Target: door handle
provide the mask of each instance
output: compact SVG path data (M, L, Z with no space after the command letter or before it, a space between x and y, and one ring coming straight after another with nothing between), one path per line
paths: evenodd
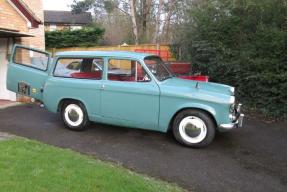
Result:
M101 89L104 90L105 89L105 85L103 85L105 84L101 85Z

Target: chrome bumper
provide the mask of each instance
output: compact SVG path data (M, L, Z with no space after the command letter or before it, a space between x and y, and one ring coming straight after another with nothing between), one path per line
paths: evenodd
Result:
M244 114L241 113L241 106L243 105L239 104L238 105L236 109L235 108L236 117L237 117L234 122L226 124L220 124L219 126L219 130L222 131L227 131L238 127L242 127L243 125Z
M219 127L220 131L227 131L238 127L242 127L243 124L244 114L240 114L236 122L227 124L221 124Z

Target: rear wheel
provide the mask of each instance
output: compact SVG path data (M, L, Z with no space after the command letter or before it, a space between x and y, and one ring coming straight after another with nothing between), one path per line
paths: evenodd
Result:
M185 110L181 112L176 116L174 121L173 124L173 133L177 141L189 147L199 148L204 147L208 145L213 141L215 134L215 125L212 119L208 114L204 112L199 110L189 109L190 110Z
M61 111L61 116L64 123L69 129L76 131L81 131L85 129L88 126L89 122L88 116L86 112L86 110L83 104L79 102L67 102L63 104Z

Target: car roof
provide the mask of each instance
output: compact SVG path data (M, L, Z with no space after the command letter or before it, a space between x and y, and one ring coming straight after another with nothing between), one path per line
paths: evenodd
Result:
M66 51L64 52L59 52L55 55L58 57L63 57L68 56L66 57L79 56L83 56L87 57L89 56L110 57L118 57L127 58L142 59L148 56L156 56L156 55L148 53L143 53L127 51Z

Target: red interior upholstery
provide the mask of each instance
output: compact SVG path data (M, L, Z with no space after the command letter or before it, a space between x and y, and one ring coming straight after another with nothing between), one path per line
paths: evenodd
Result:
M128 76L114 75L109 75L108 78L109 80L120 81L134 81L135 79L135 77L133 76Z
M102 75L101 72L75 72L77 73L73 73L72 72L71 77L77 78L92 79L100 79Z

